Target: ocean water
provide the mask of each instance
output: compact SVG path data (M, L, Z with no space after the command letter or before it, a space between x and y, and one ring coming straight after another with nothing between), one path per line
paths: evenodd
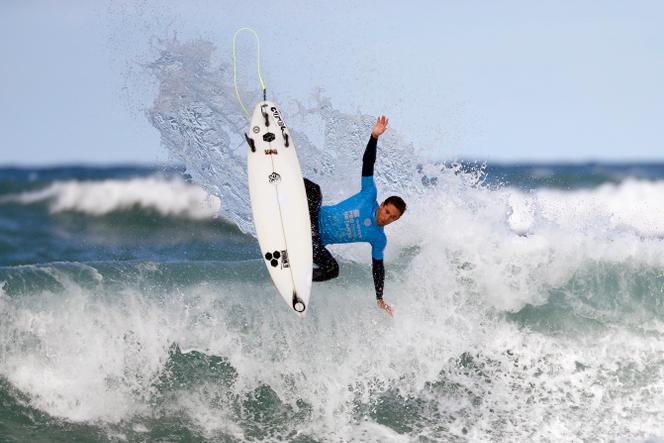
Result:
M387 229L385 300L396 309L392 319L376 308L367 245L332 246L342 268L339 279L315 285L306 319L295 317L272 287L253 234L248 200L242 131L247 122L233 97L227 66L210 62L215 47L203 41L181 43L169 40L148 68L160 88L147 115L177 167L106 167L0 168L0 442L100 441L219 442L532 442L656 442L664 439L664 164L514 165L456 161L424 161L405 133L393 130L381 138L376 178L380 199L396 192L408 201L408 213ZM307 176L321 183L325 202L335 202L359 188L360 161L373 116L340 112L329 97L317 96L309 103L284 103L283 108Z

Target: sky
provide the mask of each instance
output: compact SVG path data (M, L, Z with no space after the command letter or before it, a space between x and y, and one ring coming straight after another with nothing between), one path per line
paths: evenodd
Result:
M664 2L658 1L461 1L303 1L261 2L214 0L169 1L1 0L0 9L0 165L160 163L168 160L157 133L144 114L156 96L157 86L144 67L155 58L154 40L170 38L207 40L215 43L217 60L229 63L232 33L241 26L252 26L261 36L263 72L269 88L281 100L308 100L320 89L338 110L389 115L392 127L424 154L434 158L460 158L505 162L664 161ZM250 80L255 70L252 41L242 41L239 72Z

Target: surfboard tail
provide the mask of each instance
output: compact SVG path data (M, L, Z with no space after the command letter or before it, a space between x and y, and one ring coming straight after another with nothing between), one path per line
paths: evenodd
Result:
M304 316L304 312L306 308L305 304L295 291L293 291L292 305L294 310L298 313Z

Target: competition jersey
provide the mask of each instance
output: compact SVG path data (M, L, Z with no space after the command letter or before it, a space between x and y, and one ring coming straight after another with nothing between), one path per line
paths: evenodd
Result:
M361 191L336 205L326 206L321 206L320 210L319 229L323 245L342 243L367 242L372 245L372 257L377 260L382 260L384 251L387 241L383 227L376 225L376 211L379 206L377 199L377 190L372 176L362 176L362 182Z

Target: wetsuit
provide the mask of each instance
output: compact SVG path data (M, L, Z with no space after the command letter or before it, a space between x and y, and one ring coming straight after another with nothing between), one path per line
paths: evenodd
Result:
M322 197L320 187L315 183L305 178L305 185L309 206L312 227L313 261L317 267L313 271L313 281L324 281L337 277L339 273L339 267L332 254L324 247L329 244L361 242L369 242L372 247L372 271L377 299L382 299L384 280L383 252L387 242L383 227L376 224L376 211L379 206L377 199L377 192L373 177L373 170L376 157L377 139L372 136L367 145L363 158L361 186L360 192L337 204L330 206L321 206Z

